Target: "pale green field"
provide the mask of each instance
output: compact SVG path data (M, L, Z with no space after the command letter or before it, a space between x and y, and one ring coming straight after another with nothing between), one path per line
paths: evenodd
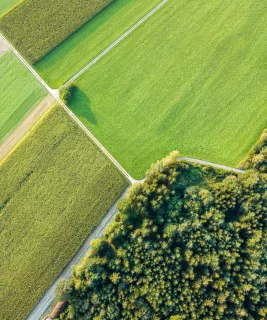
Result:
M236 166L252 147L267 123L267 58L266 54L267 18L266 1L234 0L181 1L169 0L166 5L122 42L75 81L79 88L70 106L72 110L130 174L136 178L142 178L152 162L163 157L172 150L177 149L184 155L232 166Z
M25 0L18 6L0 18L0 31L12 44L28 62L32 64L38 61L92 18L109 4L113 0Z
M24 0L0 0L0 16L6 12L19 3L23 1Z
M38 104L48 93L38 81L22 63L11 52L7 52L0 56L0 71L1 69L0 85L0 144L23 119L32 108Z
M48 54L40 61L34 65L35 69L46 82L53 88L58 88L79 71L112 43L160 2L160 0L116 0L112 3L100 13Z

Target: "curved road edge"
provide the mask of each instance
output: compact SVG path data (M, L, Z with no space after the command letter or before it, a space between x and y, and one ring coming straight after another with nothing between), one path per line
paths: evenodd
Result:
M232 171L232 172L244 174L246 171L244 170L231 167L224 165L218 164L211 162L194 158L186 157L180 156L182 157L178 157L177 161L186 161L202 165L210 166L215 168L224 170L228 171Z
M38 320L44 313L55 298L55 292L57 284L61 279L70 279L72 272L72 268L77 264L84 258L91 247L90 244L92 240L101 237L104 233L106 229L113 219L117 211L117 207L118 201L125 197L130 187L128 187L119 198L112 206L99 224L92 232L85 241L80 249L71 260L64 270L47 291L37 304L29 315L28 314L27 320ZM177 161L186 161L202 165L205 165L224 170L243 174L247 171L239 169L210 162L193 158L185 157L182 156L177 158ZM143 180L137 181L137 183L142 183L146 180L144 178Z

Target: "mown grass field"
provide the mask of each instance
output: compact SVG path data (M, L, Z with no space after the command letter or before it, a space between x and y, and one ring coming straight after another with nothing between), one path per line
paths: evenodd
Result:
M42 86L22 63L10 52L7 52L0 56L0 71L1 69L0 85L0 144L22 120L33 107L37 105L39 101L43 99L47 95L47 91Z
M36 62L84 24L107 6L113 0L25 0L21 4L10 11L0 19L0 31L5 35L28 62L32 63Z
M217 0L199 1L170 1L153 16L79 78L75 82L80 87L69 106L73 111L132 176L142 178L146 169L154 162L172 150L177 149L184 155L232 166L236 166L252 147L267 123L267 66L266 62L267 14L265 1L239 0L229 0L222 2Z
M157 5L162 0L144 0L140 1L132 0L114 0L112 3L96 16L73 34L33 66L40 75L52 88L57 88L68 81L72 76L78 72L88 63L92 60L113 42Z
M0 3L0 16L9 10L14 6L21 2L23 0L1 0Z
M39 299L60 273L81 245L109 208L125 189L128 183L124 177L60 107L54 107L37 125L15 150L0 166L0 277L0 319L5 320L18 320L25 319Z

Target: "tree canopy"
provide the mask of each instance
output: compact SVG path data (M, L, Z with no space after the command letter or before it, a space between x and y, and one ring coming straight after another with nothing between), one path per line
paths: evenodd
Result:
M62 87L60 90L60 98L64 104L68 104L70 101L77 88L76 87L74 83L71 83L67 85Z
M258 141L255 146L244 160L244 161L241 162L240 167L242 167L246 169L251 168L258 170L258 171L267 173L267 129L265 129L261 135L259 140Z
M251 171L240 175L216 171L207 167L200 167L184 162L176 162L176 152L167 158L153 165L144 183L133 185L126 198L119 203L118 212L113 223L109 226L103 238L93 241L92 249L84 260L74 269L72 278L58 287L58 298L71 301L68 310L59 317L62 319L113 319L169 319L173 320L192 319L267 319L266 254L266 240L267 174Z

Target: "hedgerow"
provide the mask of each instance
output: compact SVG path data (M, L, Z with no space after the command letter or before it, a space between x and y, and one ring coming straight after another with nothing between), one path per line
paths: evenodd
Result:
M80 27L114 0L26 0L2 17L0 21L0 30L12 43L21 54L31 63L33 63L39 60Z
M62 108L57 106L52 109L30 133L6 160L0 164L0 313L0 320L19 320L26 319L27 315L64 268L96 225L100 222L103 216L124 190L128 184L125 178L88 137L72 120Z
M257 319L267 319L267 281L266 250L267 236L266 232L267 196L266 191L267 175L252 171L243 175L229 174L225 177L214 172L213 177L207 168L202 169L191 164L177 163L175 154L153 166L148 174L145 183L134 185L127 197L118 205L119 212L103 238L94 241L87 257L75 268L71 281L61 283L58 289L58 298L70 300L70 307L59 319L130 320L166 320Z

